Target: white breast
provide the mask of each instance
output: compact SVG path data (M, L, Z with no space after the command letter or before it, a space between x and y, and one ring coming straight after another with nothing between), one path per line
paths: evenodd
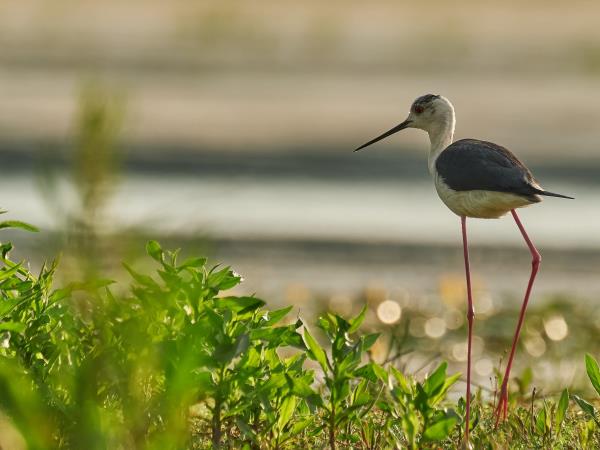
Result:
M434 181L437 192L440 198L449 209L459 216L463 216L477 218L497 218L504 215L513 209L530 205L542 201L538 196L530 199L515 194L484 190L454 191L444 182L441 176L435 170L434 177Z

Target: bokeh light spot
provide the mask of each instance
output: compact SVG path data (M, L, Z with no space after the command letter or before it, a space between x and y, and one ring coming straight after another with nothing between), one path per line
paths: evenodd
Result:
M444 318L446 323L446 327L451 330L454 330L459 328L463 325L465 313L455 308L449 308L444 314Z
M484 294L479 296L477 300L476 307L476 314L486 316L494 313L494 305L493 298L488 294Z
M402 309L400 305L396 301L388 299L380 303L377 308L377 316L380 321L385 324L393 324L399 321L401 317Z
M436 317L432 317L425 322L425 332L429 337L434 338L439 338L443 336L446 332L446 325L445 321L441 318Z
M555 341L559 341L564 339L568 334L568 326L566 322L562 316L554 316L544 322L544 327L546 334L551 340Z
M545 342L543 338L537 334L529 336L525 339L524 344L527 351L531 356L535 357L539 357L543 355L546 350L546 346Z
M452 350L452 357L457 361L462 362L467 360L467 350L468 350L466 342L462 343L457 343L453 345Z

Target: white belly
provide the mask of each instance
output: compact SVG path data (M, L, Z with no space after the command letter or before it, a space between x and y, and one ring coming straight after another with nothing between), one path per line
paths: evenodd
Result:
M514 194L501 192L481 190L459 191L455 191L449 188L440 177L436 173L435 178L435 187L440 198L451 211L460 216L479 218L498 218L504 215L513 209L531 205L541 201L540 196L535 196L533 200Z

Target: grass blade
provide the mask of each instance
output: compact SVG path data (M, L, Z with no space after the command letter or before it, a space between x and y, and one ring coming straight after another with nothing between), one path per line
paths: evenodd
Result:
M565 417L569 402L569 392L567 388L565 388L562 393L559 401L555 417L555 428L560 431L563 421Z
M594 420L598 426L600 426L600 422L597 417L596 414L596 410L593 405L590 404L590 403L576 395L572 395L572 397L584 412L591 416Z
M307 328L304 331L304 340L309 350L309 357L319 363L326 374L328 370L328 363L326 354L322 348L309 332Z
M589 354L585 354L586 369L587 373L590 380L596 392L600 395L600 369L597 361Z
M0 222L0 229L11 228L15 228L20 229L31 232L37 232L40 230L34 226L27 223L20 221L12 220L10 221L6 221Z

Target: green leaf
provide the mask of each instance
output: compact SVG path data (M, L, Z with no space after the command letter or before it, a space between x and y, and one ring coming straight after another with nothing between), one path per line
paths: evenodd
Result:
M363 322L365 318L367 309L367 306L365 305L357 316L349 321L350 325L350 329L349 327L348 332L350 334L356 332L359 328Z
M284 428L290 420L295 410L296 404L297 402L296 397L288 396L283 401L281 406L276 424L276 427L280 434Z
M457 416L452 416L448 417L442 416L442 418L427 428L423 434L423 439L426 441L439 441L445 439L450 433L456 424L458 420Z
M539 412L536 419L536 429L538 434L541 435L545 435L546 431L546 412L545 408L542 408Z
M260 340L268 343L270 348L274 348L288 346L292 346L304 350L306 349L301 335L296 330L294 324L289 326L277 327L267 327L251 330L250 333L251 340L256 341Z
M226 267L220 270L216 271L217 267L215 267L211 272L208 278L207 282L210 287L215 288L219 290L226 290L231 288L239 284L241 280L241 276L238 275L231 270L230 267Z
M293 378L288 374L286 372L285 377L290 388L293 394L299 397L305 398L315 394L315 391L311 388L312 379L312 375L310 374L303 375L302 377Z
M289 437L292 437L296 435L305 429L314 419L313 417L309 416L299 421L295 422L288 434Z
M356 387L352 394L352 401L351 403L352 407L358 407L366 405L374 400L370 393L368 389L369 382L367 379L363 379Z
M11 277L12 276L16 273L20 271L21 267L21 264L17 264L9 269L4 269L0 270L0 281L4 280Z
M11 228L15 228L20 229L31 232L38 232L39 230L38 228L25 222L12 220L10 221L6 221L0 222L0 229Z
M265 303L263 300L253 297L232 297L227 297L217 298L216 303L219 308L226 309L233 311L237 313L242 314L255 310L265 305Z
M428 396L432 396L438 393L436 392L443 387L446 376L447 363L444 361L428 376L423 385L423 389Z
M329 340L334 340L335 338L335 329L334 322L328 317L322 317L322 316L318 318L317 322L317 326L326 333L326 335L331 339Z
M389 383L388 382L388 374L386 370L382 367L376 363L372 363L373 365L373 369L378 378L385 384Z
M374 363L369 363L362 366L355 370L353 376L365 379L374 383L377 382L377 376L374 371L372 365Z
M270 326L275 324L281 320L293 309L293 305L288 307L273 311L268 312L264 317L266 321L264 325L266 326Z
M593 386L600 396L600 369L597 362L590 354L585 354L586 369L587 373L590 380Z
M361 361L361 354L356 348L344 355L337 352L332 352L332 359L335 363L337 367L336 370L339 376L346 377L351 377L356 368L357 368Z
M409 382L407 378L397 369L393 366L391 366L391 372L394 377L395 378L399 388L402 392L406 394L410 394L412 390L411 390Z
M136 272L135 270L125 263L122 264L135 281L144 286L154 289L159 290L160 287L150 276Z
M151 240L146 245L146 251L148 255L152 257L155 261L162 262L163 260L163 251L160 245L157 241Z
M307 328L305 328L304 333L304 340L309 350L308 354L310 358L318 362L323 370L326 374L328 370L328 362L326 354L324 351L314 338L312 337Z
M591 416L594 420L599 427L600 423L596 415L596 411L593 405L592 405L583 399L576 395L572 395L571 398L576 401L576 402L584 412Z
M443 400L447 392L452 385L454 385L461 375L461 373L459 372L445 378L443 385L437 392L437 394L430 398L430 405L433 406Z
M375 343L379 337L381 333L374 333L363 336L361 336L361 351L366 351L370 349Z
M181 269L186 268L201 268L205 265L207 260L206 258L198 257L192 257L194 258L189 258L185 260L182 264L177 267Z
M409 410L407 413L402 416L401 421L402 428L405 434L410 448L416 448L415 443L418 431L420 428L420 421L418 416L413 410Z
M8 242L0 245L0 257L3 259L5 259L10 251L14 248L13 247L12 243Z
M367 364L366 364L355 371L355 375L367 379L372 382L376 382L378 380L387 385L388 381L388 374L386 370L378 364L372 362Z
M18 322L0 322L0 331L13 331L18 333L22 333L26 329L26 325L24 323Z
M565 388L562 393L559 401L555 417L555 428L559 430L565 417L569 402L569 393L567 388Z
M229 363L235 358L243 353L248 349L250 342L248 334L243 334L238 336L234 342L230 342L224 343L215 347L214 356L217 360L223 363Z
M0 299L0 318L4 315L9 313L10 312L17 306L22 303L27 301L29 297L18 297L12 299L4 300Z

